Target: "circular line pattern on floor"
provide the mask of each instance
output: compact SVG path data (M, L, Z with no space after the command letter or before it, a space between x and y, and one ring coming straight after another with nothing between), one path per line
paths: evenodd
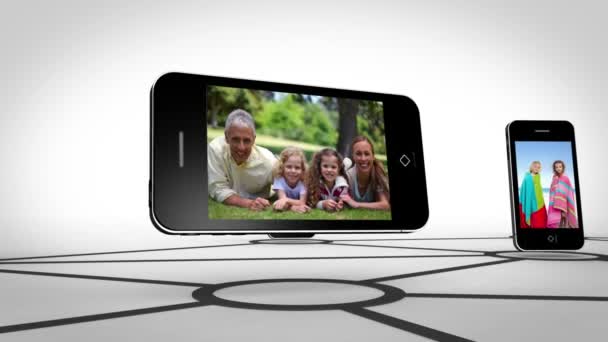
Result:
M405 292L398 288L384 284L334 279L299 279L270 279L239 281L201 287L193 292L193 298L199 301L203 304L216 305L236 308L266 310L302 311L319 310L335 310L351 308L360 308L386 304L401 300L406 296ZM281 283L293 287L294 284L304 283L304 284L328 284L327 288L335 289L335 285L361 288L363 298L360 300L341 302L316 304L285 304L253 302L247 302L230 299L230 292L231 288L253 286L268 284L272 284L276 285ZM379 294L378 296L369 298L371 292Z
M181 282L166 280L126 278L96 275L60 273L23 270L0 269L1 274L19 274L31 276L68 278L193 287L197 289L191 295L196 301L139 309L127 310L0 326L0 334L21 331L82 323L209 306L213 305L243 309L297 311L339 310L423 337L433 340L471 341L465 338L412 322L380 313L368 307L392 303L403 299L408 296L412 298L440 298L573 301L608 302L608 296L539 296L508 294L485 295L481 294L408 293L399 288L384 284L385 281L479 268L528 260L543 261L608 261L608 255L594 253L553 251L519 252L511 250L499 251L482 251L443 248L439 249L433 248L360 244L339 244L335 245L374 248L397 248L404 251L411 249L480 253L496 260L459 266L445 267L417 272L412 272L356 281L335 279L291 278L236 281L217 284ZM249 241L249 243L172 248L61 255L57 255L0 259L0 264L7 265L32 264L61 264L67 261L46 261L41 259L101 255L166 251L267 244L284 245L330 244L332 240L306 239L293 238L278 240L270 239ZM320 300L313 300L306 304L297 301L289 302L289 296L278 299L258 297L251 302L244 300L248 296L242 296L243 289L267 291L263 287L286 286L299 291L297 286L306 284L319 287L326 285L335 293L341 286L354 292L340 299ZM114 263L134 262L131 260L89 260L73 261L79 263ZM402 241L426 239L372 239L368 241ZM608 242L607 237L588 237L587 240ZM178 262L184 260L143 260L143 262ZM261 258L258 260L287 260L288 258ZM430 240L454 240L454 238L436 238ZM356 259L362 256L349 256L342 259ZM331 259L325 257L311 259ZM476 240L490 238L471 238ZM393 256L376 256L380 258ZM456 240L467 240L465 237Z

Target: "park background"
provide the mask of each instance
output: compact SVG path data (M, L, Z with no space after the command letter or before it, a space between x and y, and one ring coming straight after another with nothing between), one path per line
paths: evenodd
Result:
M327 147L335 149L344 157L351 157L351 141L358 135L363 135L369 138L374 145L375 157L382 162L388 175L383 106L381 102L373 101L261 90L216 86L208 86L206 91L207 107L207 142L224 134L225 122L229 113L236 109L244 109L252 115L256 128L256 145L269 149L278 157L282 150L289 146L294 146L302 149L306 157L306 163L309 168L313 154ZM390 211L379 211L347 208L339 213L326 213L315 209L305 214L287 212L279 213L268 210L261 212L252 212L245 209L223 206L209 198L208 216L213 219L327 219L331 220L354 219L388 220L391 216Z
M386 148L383 106L382 102L270 91L216 86L209 86L207 90L207 137L208 141L223 133L225 122L229 113L236 109L243 109L250 113L255 120L256 130L256 144L268 148L277 156L286 146L296 146L304 151L307 161L311 161L313 153L327 147L336 149L342 156L352 158L350 149L353 138L359 135L364 135L372 141L377 159L386 164Z

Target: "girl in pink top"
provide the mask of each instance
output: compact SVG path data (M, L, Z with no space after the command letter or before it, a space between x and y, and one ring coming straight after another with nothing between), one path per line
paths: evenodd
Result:
M311 166L307 174L306 180L307 190L307 204L311 207L333 212L342 210L344 206L341 196L348 194L348 184L346 177L342 156L335 150L330 148L326 148L313 155Z
M550 196L548 212L547 227L550 228L578 228L578 223L576 211L576 199L575 190L572 185L569 178L565 174L566 167L563 161L558 160L553 163L553 168L554 174L550 190Z

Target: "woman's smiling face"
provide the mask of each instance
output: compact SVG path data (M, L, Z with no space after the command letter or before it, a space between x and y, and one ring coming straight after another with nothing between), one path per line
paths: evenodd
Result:
M357 172L360 172L365 174L369 173L373 165L374 156L371 145L366 141L361 141L353 144L353 156L355 164L357 168Z

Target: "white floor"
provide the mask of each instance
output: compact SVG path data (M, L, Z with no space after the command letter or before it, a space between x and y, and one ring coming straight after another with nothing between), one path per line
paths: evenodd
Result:
M248 243L257 237L245 236L233 239L234 243L152 251L94 251L90 255L54 256L0 260L0 332L2 341L63 340L104 341L108 340L185 341L247 340L252 341L310 341L314 340L353 341L453 340L532 341L606 340L604 326L608 308L608 239L588 239L582 250L572 254L539 253L519 254L497 254L513 251L511 239L397 239L337 240L315 244L273 243ZM192 296L197 289L206 296L199 301Z

